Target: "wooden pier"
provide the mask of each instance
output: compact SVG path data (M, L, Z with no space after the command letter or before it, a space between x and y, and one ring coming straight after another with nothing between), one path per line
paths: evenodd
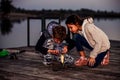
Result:
M24 50L26 51L22 53L17 55L18 59L13 60L8 58L0 58L0 80L120 80L120 64L119 66L120 60L120 42L115 41L111 41L111 49L110 60L110 64L106 66L99 66L96 68L90 68L86 66L78 67L71 67L57 71L53 71L50 66L48 67L43 65L42 62L42 57L39 53L34 50L34 47L29 47L15 48L9 49L12 50ZM71 53L77 60L78 56L78 55L74 48L71 52Z

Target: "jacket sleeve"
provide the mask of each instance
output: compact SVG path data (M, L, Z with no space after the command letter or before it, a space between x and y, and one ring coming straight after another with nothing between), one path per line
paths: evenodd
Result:
M39 39L35 47L35 50L41 52L43 54L47 54L48 49L44 47L43 48L44 41L45 43L46 38L43 32Z

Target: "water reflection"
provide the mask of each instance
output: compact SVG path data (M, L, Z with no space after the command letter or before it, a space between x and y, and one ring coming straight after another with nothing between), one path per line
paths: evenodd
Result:
M1 34L5 35L10 33L12 30L13 25L11 21L8 17L2 17L1 20L0 26Z
M26 19L22 18L15 18L17 19L13 18L8 17L10 16L4 15L6 16L1 17L0 22L0 31L3 36L6 35L10 34L12 31L13 26L14 28L14 23L21 24L21 22L22 22Z
M1 29L2 33L0 33L0 48L9 48L14 47L27 46L27 20L25 19L21 20L15 19L10 20L12 19L3 19L2 21L1 19L2 26L7 26L5 27L1 27L0 25L0 31ZM120 19L105 19L107 20L101 19L99 20L95 19L94 21L95 25L101 28L108 36L111 40L119 40L120 42L120 38L119 34L120 35L119 31L120 27L119 28L120 23ZM37 20L33 19L34 20L30 20L30 46L34 46L39 38L41 33L41 26L42 22L41 20ZM61 20L61 25L66 26L65 24L65 20L63 20L62 22ZM46 20L46 26L51 20L50 18L50 20ZM59 20L54 19L53 20L57 21ZM8 32L3 32L4 30ZM10 35L5 35L5 34L9 34ZM9 26L11 27L6 27Z

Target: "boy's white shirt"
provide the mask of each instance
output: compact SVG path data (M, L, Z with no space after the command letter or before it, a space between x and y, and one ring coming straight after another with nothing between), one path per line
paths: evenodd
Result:
M89 44L93 49L90 53L90 57L95 58L96 58L96 56L100 53L105 51L110 48L110 43L108 38L106 34L100 29L94 25L93 20L92 18L87 18L89 19L85 19L82 26L82 31L78 32L80 35L82 33L85 38Z

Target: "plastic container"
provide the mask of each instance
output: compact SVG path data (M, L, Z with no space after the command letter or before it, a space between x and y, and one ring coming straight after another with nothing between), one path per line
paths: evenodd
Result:
M7 50L3 49L4 50L0 51L0 57L3 57L8 56L9 52Z

